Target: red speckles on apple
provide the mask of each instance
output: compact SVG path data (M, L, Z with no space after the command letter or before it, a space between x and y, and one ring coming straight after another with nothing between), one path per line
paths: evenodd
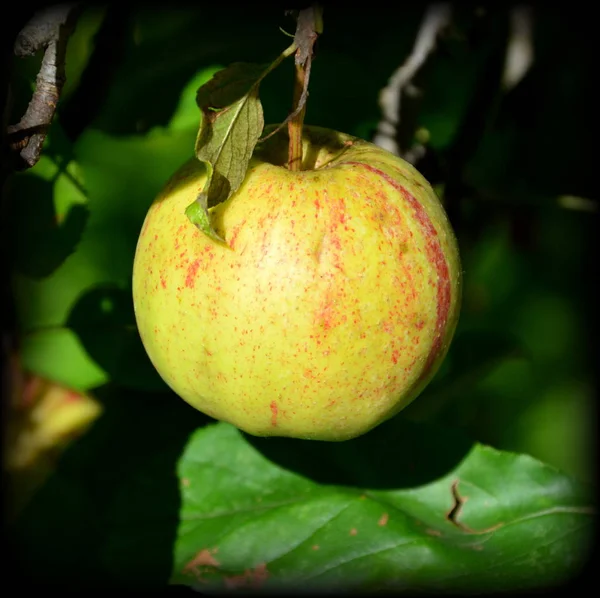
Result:
M195 284L195 280L196 274L199 268L201 263L201 259L196 259L193 263L189 265L186 278L185 286L189 288L193 288Z
M245 224L246 223L246 219L244 219L244 220L234 228L231 238L229 242L229 245L231 249L235 249L235 244L239 233L242 228Z
M429 354L420 378L426 377L442 348L442 340L444 336L451 303L451 283L448 265L436 231L426 211L416 198L405 189L400 183L387 173L371 165L353 161L348 163L365 169L378 175L402 194L403 198L410 204L417 222L421 228L426 242L426 249L428 260L435 269L438 280L431 283L437 285L437 316L436 331Z
M166 289L167 287L166 280L161 275L161 285L163 289Z
M212 246L208 245L204 247L204 253L206 258L211 261L215 258L215 254L214 249ZM202 265L204 265L203 266L205 270L207 265L205 261Z
M270 405L271 413L271 423L272 427L277 427L278 407L276 401L272 401Z
M330 204L332 212L332 222L338 225L345 225L348 219L346 211L346 206L344 198L338 198L335 200L331 200Z
M332 231L331 230L332 233L330 237L330 242L337 250L341 250L341 246L342 247L340 238ZM338 263L334 265L339 268L342 268L339 264L339 257L337 261Z
M331 292L328 292L317 314L317 318L320 327L326 331L331 329L335 324L335 310L334 312L335 298L331 294Z

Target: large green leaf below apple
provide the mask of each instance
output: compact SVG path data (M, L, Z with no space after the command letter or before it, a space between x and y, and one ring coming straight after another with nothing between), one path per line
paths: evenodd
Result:
M565 580L582 563L592 519L587 499L565 475L529 457L500 452L484 445L474 445L465 458L442 476L423 485L390 490L320 485L275 465L248 444L241 433L227 424L216 424L193 434L179 463L182 498L181 520L176 547L174 581L208 589L239 587L326 589L404 589L474 591L537 588ZM388 475L393 478L408 465L399 451ZM368 447L368 438L352 442ZM368 457L375 463L379 457L372 453Z

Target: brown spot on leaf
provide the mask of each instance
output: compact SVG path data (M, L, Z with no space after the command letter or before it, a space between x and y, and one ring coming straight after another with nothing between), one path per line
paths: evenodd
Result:
M353 536L357 535L358 532L356 528L352 528L349 533L352 537Z
M189 575L191 574L200 579L204 573L210 571L210 569L219 567L220 563L213 557L213 553L217 552L216 548L211 551L205 548L199 551L185 566L181 573Z
M188 487L190 486L190 480L187 478L182 478L181 482L183 486Z
M258 565L253 569L247 569L242 574L230 576L226 576L224 579L225 586L229 589L246 588L260 588L269 577L269 573L266 566L266 562Z
M442 533L438 530L428 528L425 531L428 535L438 537L442 536Z
M312 548L312 550L316 550L315 551L320 549L320 546L318 545L313 545Z
M378 523L379 526L383 526L387 525L389 518L389 517L388 513L383 513L381 517L378 522Z

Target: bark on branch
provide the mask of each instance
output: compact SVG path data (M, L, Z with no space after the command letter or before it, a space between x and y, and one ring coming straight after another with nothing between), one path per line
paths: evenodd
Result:
M404 63L396 70L390 78L387 86L381 90L379 101L382 115L373 143L397 155L401 155L410 162L414 162L419 156L411 154L410 148L400 148L397 139L397 135L400 124L400 110L403 97L417 97L420 92L412 82L415 77L435 48L437 40L441 32L449 25L451 17L451 5L447 3L436 3L429 6L425 13L411 53Z
M44 54L39 72L36 79L36 88L26 111L19 123L8 127L8 143L16 159L15 169L20 170L32 167L37 163L65 81L65 59L68 38L74 27L78 11L78 4L60 4L43 10L35 14L18 35L14 47L14 54L19 57L31 56L43 48Z

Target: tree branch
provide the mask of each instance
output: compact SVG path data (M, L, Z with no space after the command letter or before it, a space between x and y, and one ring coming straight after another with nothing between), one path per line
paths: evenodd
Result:
M510 36L507 49L503 75L502 79L503 89L508 90L516 86L528 72L534 60L533 19L533 13L531 7L527 6L516 6L510 10L509 18L510 20Z
M413 83L413 79L425 63L435 48L438 35L449 24L451 15L451 5L446 3L436 3L429 6L425 14L411 53L405 62L394 72L385 88L381 90L379 101L382 112L382 116L373 143L397 155L401 153L397 139L397 133L400 122L400 112L402 95L404 94L408 97L417 97L420 92ZM406 158L411 158L407 154Z
M36 89L25 113L18 124L8 127L8 141L10 149L18 155L15 169L20 170L34 166L39 159L42 147L54 115L65 80L65 59L68 38L75 25L75 20L78 13L77 4L61 4L43 10L35 14L18 35L15 42L14 52L17 57L31 56L41 49L45 50L39 72L36 79Z

